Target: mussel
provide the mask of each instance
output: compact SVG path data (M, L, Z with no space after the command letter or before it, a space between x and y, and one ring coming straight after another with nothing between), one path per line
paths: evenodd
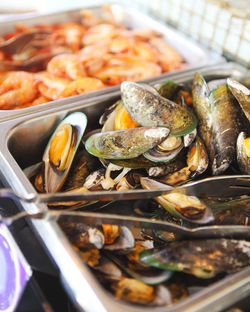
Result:
M250 91L247 87L236 81L230 78L228 78L227 81L227 83L231 91L238 101L248 120L249 122L250 120Z
M236 154L236 141L242 127L241 113L232 96L227 86L222 84L211 92L210 91L204 79L200 74L196 73L194 77L193 90L193 105L199 121L199 125L198 128L199 134L203 140L208 151L213 175L218 175L227 170L235 158Z
M155 146L159 144L168 136L169 132L167 128L160 127L154 128L142 127L138 127L140 128L122 130L118 131L113 131L102 133L98 133L93 135L88 138L85 144L85 147L87 151L95 156L102 158L113 159L126 159L133 158L137 157Z
M196 128L197 122L196 117L188 109L169 100L149 90L142 85L132 82L125 81L121 85L121 95L123 103L131 117L135 122L145 127L165 127L169 128L172 135L178 135L176 136L184 135L192 131Z
M171 242L161 249L157 250L145 250L140 253L140 260L149 265L159 268L168 270L181 271L191 274L201 278L210 278L221 272L226 272L228 273L235 272L248 265L250 260L250 242L242 240L224 239L202 239L198 240L187 240Z
M143 154L145 158L155 162L163 162L167 163L173 160L179 153L182 149L183 147L183 143L181 137L169 136L168 138L154 148L150 150L149 150Z
M196 197L194 196L190 196L186 195L180 191L176 190L168 192L168 194L157 197L155 199L159 204L169 212L174 215L180 218L188 221L194 223L203 224L208 223L213 221L213 216L211 211L209 207L207 206ZM166 188L166 190L172 190L167 185L146 177L142 177L140 180L143 188L151 190L162 189Z
M56 192L60 190L63 184L66 179L70 169L75 154L80 143L86 127L87 123L87 119L86 115L80 112L76 112L71 114L64 119L58 126L50 139L43 155L43 160L45 168L44 171L44 178L45 188L46 192Z
M237 161L240 169L242 173L249 174L250 174L250 137L246 137L246 133L242 132L241 132L238 137L237 142Z

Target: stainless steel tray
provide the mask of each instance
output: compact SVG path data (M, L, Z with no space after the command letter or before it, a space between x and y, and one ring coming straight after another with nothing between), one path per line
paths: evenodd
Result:
M187 72L195 68L199 68L201 67L225 62L224 58L203 48L189 38L167 25L161 23L142 13L137 10L126 8L116 4L110 6L118 22L132 28L150 28L161 33L166 41L182 55L189 65L187 69L165 73L160 76L167 77L174 73ZM0 35L14 30L15 24L21 24L29 26L37 24L53 24L74 21L79 21L80 17L80 10L73 10L63 12L48 14L35 15L31 17L26 17L22 19L17 19L10 21L0 22ZM119 85L101 90L60 100L58 100L42 104L38 106L20 109L18 110L0 110L0 121L7 120L18 116L22 116L57 106L63 106L76 101L82 101L91 97L101 96L105 94L119 90ZM96 15L100 14L101 7L96 7L88 8ZM148 79L144 81L150 81L153 79Z
M105 96L94 100L90 99L70 105L66 108L52 108L45 112L37 112L31 115L19 117L14 120L6 121L0 124L1 135L0 140L0 173L4 183L20 193L27 194L35 191L21 169L41 159L43 149L51 132L59 121L69 113L75 111L84 111L88 117L91 126L96 124L103 109L114 101L114 97ZM108 293L102 287L87 267L77 255L57 222L50 220L29 220L30 224L39 237L60 270L62 282L73 300L82 311L152 311L152 307L139 307L116 300ZM155 312L192 311L221 311L234 303L250 294L250 266L239 272L228 276L182 301L171 306L163 307L154 307ZM237 64L229 63L212 68L199 70L208 79L221 78L231 76L239 78L246 74L246 70ZM179 82L192 81L193 73L189 73L184 76L175 79ZM24 204L19 208L27 210L32 209L36 210L38 206L33 204ZM38 208L48 209L43 204Z

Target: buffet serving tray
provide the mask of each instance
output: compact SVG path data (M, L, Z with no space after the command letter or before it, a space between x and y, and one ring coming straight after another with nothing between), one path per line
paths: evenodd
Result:
M1 178L6 186L10 187L22 194L27 194L35 191L33 187L23 172L22 169L40 160L45 146L51 133L60 120L64 118L67 114L76 111L83 111L88 117L90 127L95 126L98 122L99 117L104 108L114 102L115 98L107 95L102 97L80 101L63 108L53 108L27 116L22 116L12 120L6 121L0 124L1 135L0 140L0 168ZM28 220L31 226L60 270L61 279L65 287L75 304L83 311L139 311L152 311L152 307L143 307L125 303L117 300L101 286L94 276L76 253L60 227L58 221L46 220ZM183 300L170 306L154 307L154 311L158 312L189 311L220 311L230 306L241 299L247 297L250 293L250 266L241 271L230 275ZM228 63L214 68L199 70L207 80L223 78L230 76L240 78L247 74L246 70L236 63ZM46 205L20 204L20 209L29 210L48 209ZM176 82L185 82L192 81L193 72L175 78ZM153 82L160 83L160 79Z
M165 73L157 77L167 77L174 73L187 72L196 68L225 62L223 57L208 50L202 47L183 34L167 25L159 22L149 16L134 9L126 8L116 4L112 4L111 8L118 23L123 24L133 29L136 28L150 28L157 31L162 34L165 40L175 49L180 53L189 65L186 69L185 69ZM0 36L6 33L14 31L15 24L22 24L28 26L39 24L52 24L72 22L80 20L80 9L72 10L49 14L38 14L31 17L26 17L9 21L0 22ZM31 107L15 110L0 110L0 122L6 120L40 111L59 106L64 106L75 101L82 101L91 97L101 96L105 94L119 90L119 86L116 86L63 99L57 100ZM96 15L100 14L101 6L87 8ZM150 82L152 78L144 80Z

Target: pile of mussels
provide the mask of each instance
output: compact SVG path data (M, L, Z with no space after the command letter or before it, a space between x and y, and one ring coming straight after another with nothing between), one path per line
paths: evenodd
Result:
M50 139L43 156L43 160L36 171L27 168L26 173L39 192L75 191L86 192L97 190L124 190L137 188L154 189L162 187L166 184L177 185L205 176L238 173L250 174L250 90L242 84L231 79L206 82L200 74L196 73L192 86L179 84L169 81L155 87L143 83L125 82L121 83L121 99L105 111L99 120L103 128L84 134L87 124L87 117L82 113L72 113L61 122ZM115 225L90 226L79 222L68 222L64 220L61 225L82 259L93 271L100 280L117 298L138 304L154 305L159 306L169 304L186 297L196 289L200 289L212 283L226 274L237 271L250 264L250 241L223 238L190 240L177 237L174 233L151 231ZM194 227L204 224L235 224L248 225L250 198L246 196L240 199L211 201L207 198L199 198L174 192L140 203L132 204L134 212L153 218L162 218L175 223ZM106 209L112 206L116 213L121 213L123 205L114 203L83 202L57 202L49 205L51 209Z

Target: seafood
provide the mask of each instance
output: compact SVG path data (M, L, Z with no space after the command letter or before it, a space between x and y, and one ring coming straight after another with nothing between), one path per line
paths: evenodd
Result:
M199 120L199 125L198 129L200 135L203 140L208 151L213 174L216 175L223 173L230 165L235 158L236 150L236 141L242 127L240 111L233 101L233 100L226 85L219 86L210 93L202 76L196 73L194 78L193 93L193 104Z
M194 171L194 175L201 174L207 170L209 162L207 152L203 142L202 141L198 136L195 141L192 145L187 155L187 164L189 168L193 173Z
M59 98L60 98L61 94L66 87L71 83L71 80L64 78L55 77L55 76L47 72L40 72L35 76L38 81L38 89L43 96L51 100L55 100Z
M227 81L229 88L238 101L242 108L248 120L250 121L250 91L247 87L236 81L230 78L228 78Z
M242 240L242 241L226 239L208 239L206 240L197 240L193 241L191 240L169 243L166 247L161 250L157 250L153 251L149 250L143 251L140 255L140 260L155 267L170 270L179 270L191 274L193 274L201 278L210 278L221 272L235 272L239 270L243 267L249 264L250 258L250 243L247 241Z
M44 179L46 172L43 167L47 162L40 163L40 172L31 179L40 192L55 191L52 187L60 184L60 190L64 192L86 192L108 190L120 192L140 188L152 190L165 188L171 190L174 185L178 186L192 179L197 179L211 175L209 164L210 142L207 147L200 134L201 129L207 129L201 123L210 119L198 119L198 135L195 127L173 135L166 126L156 125L153 129L142 126L134 120L122 98L107 108L99 120L100 126L97 130L92 128L93 120L90 120L89 132L81 140L78 150L74 150L75 155L71 154L70 147L74 145L68 137L74 137L74 127L86 127L86 117L77 122L73 116L65 120L55 133L67 133L57 138L53 134L49 144L49 151L45 158L56 177ZM58 222L67 235L79 257L90 267L91 271L106 290L112 293L117 299L149 307L167 306L192 295L193 288L199 289L218 281L227 274L239 271L249 264L249 242L244 240L207 238L196 240L189 240L172 231L166 232L140 228L129 228L112 224L89 225L61 216ZM245 196L238 198L212 198L188 196L184 193L173 191L153 199L135 201L91 202L58 202L49 205L49 209L85 209L92 211L114 213L124 215L140 215L148 218L165 220L180 227L184 225L191 228L202 227L212 227L216 225L249 225L249 197ZM153 99L163 98L164 102L169 100L175 103L170 110L173 115L181 108L189 115L189 110L193 116L192 102L189 98L189 85L180 85L170 81L155 88L144 83L138 85L143 91L151 94ZM224 85L215 88L212 94L202 79L198 80L193 88L195 100L203 101L214 112L216 120L221 122L217 115L220 111L222 95L227 94L225 98L226 105L231 97ZM248 152L248 133L247 128L239 134L238 142L240 159L245 159L242 152ZM238 164L230 162L228 170L235 172L239 169L245 172L238 158ZM67 177L57 182L70 166ZM212 129L218 131L223 126L213 125ZM166 159L166 152L170 152L172 159ZM152 137L144 136L147 131L151 131ZM202 88L203 92L198 100L198 94ZM146 159L149 154L154 160ZM207 135L208 143L212 134ZM233 155L236 159L236 148ZM198 105L197 111L202 108ZM68 160L68 155L72 164Z
M46 148L43 156L43 160L45 165L44 174L44 178L45 190L48 192L55 192L59 190L62 186L69 172L73 159L82 137L86 127L87 123L86 116L82 113L73 113L65 118L59 125L52 136Z
M33 102L42 95L48 101L101 89L105 87L113 86L127 80L138 81L157 76L165 72L182 68L186 65L181 55L165 42L162 34L150 29L130 29L128 25L119 23L111 7L107 5L97 14L86 9L81 11L77 23L75 19L75 13L72 21L53 25L36 25L32 26L16 25L16 31L7 34L1 39L3 43L12 37L14 41L20 34L42 32L42 34L29 42L20 52L13 54L5 52L0 49L1 71L17 69L38 73L38 91L33 99L21 100L12 106L12 95L5 96L1 99L6 102L0 109L19 109L39 104L40 101ZM61 83L55 80L64 79L73 82L64 92L66 86L62 87ZM40 71L53 75L49 78L41 78ZM87 78L92 79L90 88ZM29 88L33 91L37 88ZM77 81L84 78L84 81Z
M29 103L33 101L36 97L38 92L35 79L31 73L21 72L13 72L9 73L3 81L0 86L0 109L11 109L15 108L20 105L24 105Z
M60 97L66 97L89 92L102 89L105 87L103 83L99 80L94 78L86 77L75 80L75 81L72 82L67 86L65 88L60 94Z
M190 222L197 223L208 223L214 220L211 210L195 196L190 196L177 192L173 191L165 195L161 196L155 198L156 201L169 212L174 215ZM142 177L140 180L143 188L151 190L155 190L159 188L167 188L167 186L162 183L156 181L146 177Z
M72 51L76 52L80 50L82 38L86 31L85 27L79 24L75 23L66 23L56 27L55 32L55 36L58 40L63 39L63 42L72 49Z
M99 42L103 41L108 40L114 37L115 33L116 30L114 25L108 24L106 24L102 23L104 24L99 24L92 27L85 33L82 39L82 42L83 46L87 46Z
M128 62L120 65L112 66L108 67L110 68L105 68L96 73L96 77L101 80L108 85L116 85L128 80L131 81L136 81L146 79L151 77L160 75L162 71L161 70L160 66L152 62L140 61L135 62Z
M112 159L124 159L133 158L138 156L144 153L144 152L157 145L167 137L169 133L169 129L160 127L156 128L139 127L139 128L124 130L116 131L112 131L104 133L98 133L93 135L88 138L85 144L86 150L92 154L98 157Z
M125 81L121 85L121 96L124 104L130 115L134 121L141 125L145 127L154 127L159 126L164 127L164 126L170 129L172 135L181 135L186 134L194 130L196 126L196 119L194 115L188 110L171 101L166 99L161 96L149 91L149 90L139 84L132 82Z
M245 133L243 132L241 132L238 137L237 140L237 161L239 166L242 173L250 174L250 137L247 138Z
M68 54L62 54L54 57L48 62L47 69L48 72L58 77L70 79L74 80L85 77L86 75L84 68L80 61L76 55Z

